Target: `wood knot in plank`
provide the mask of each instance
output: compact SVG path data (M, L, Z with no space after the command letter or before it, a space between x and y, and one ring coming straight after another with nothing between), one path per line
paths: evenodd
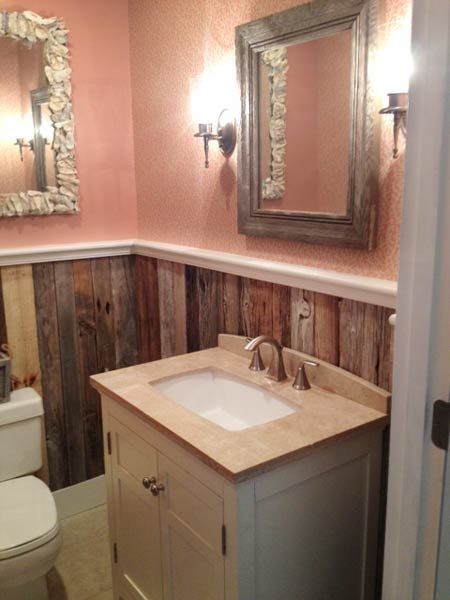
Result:
M310 305L307 300L303 298L299 306L299 316L304 319L309 318L311 315L311 309Z

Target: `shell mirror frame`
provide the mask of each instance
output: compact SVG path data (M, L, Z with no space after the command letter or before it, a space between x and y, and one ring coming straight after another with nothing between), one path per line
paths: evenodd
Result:
M39 216L73 214L79 212L79 181L76 167L72 99L71 70L69 62L68 31L63 20L57 17L43 17L30 11L18 12L5 12L0 12L0 217Z
M238 231L243 234L358 248L373 249L377 187L379 135L378 99L369 76L376 42L377 0L314 0L309 3L236 27L236 49L238 80L240 86L241 108L238 165Z

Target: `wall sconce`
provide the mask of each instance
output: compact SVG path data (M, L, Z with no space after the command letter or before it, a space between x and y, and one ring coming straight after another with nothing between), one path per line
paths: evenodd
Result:
M398 139L399 131L401 131L406 139L407 127L408 95L408 93L388 93L389 101L389 105L378 112L381 114L393 114L394 121L393 128L394 141L393 152L393 157L394 159L398 157Z
M205 168L209 168L209 143L212 139L218 141L219 149L226 158L232 155L236 145L236 122L232 112L228 109L223 109L220 114L217 125L217 132L213 133L213 127L212 123L198 123L198 133L194 134L194 137L203 138L205 158Z
M27 143L24 138L16 138L16 142L13 144L18 146L20 155L21 163L24 159L23 154L23 148L29 148L33 153L34 151L34 142L31 138Z

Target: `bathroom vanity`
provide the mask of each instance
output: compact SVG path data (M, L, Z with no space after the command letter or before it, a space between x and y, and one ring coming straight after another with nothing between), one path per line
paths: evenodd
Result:
M115 600L370 600L374 599L379 516L380 476L383 431L387 423L390 394L338 368L321 362L309 372L312 388L304 392L292 389L292 376L301 362L312 357L287 349L282 350L288 378L282 382L269 381L263 373L248 370L250 355L244 351L245 337L220 335L219 347L94 376L91 384L101 393ZM247 393L256 407L260 401L260 411L249 410L258 423L222 416L216 395L219 386L228 386L228 398L241 406ZM206 397L217 407L213 415L203 412ZM270 362L270 348L263 347L264 363ZM210 385L203 399L194 393Z

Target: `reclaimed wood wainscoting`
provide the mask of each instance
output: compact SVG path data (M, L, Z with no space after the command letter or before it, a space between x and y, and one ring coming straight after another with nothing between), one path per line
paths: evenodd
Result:
M0 271L0 345L10 353L12 360L12 388L33 385L44 398L48 471L43 474L54 490L75 484L103 473L101 421L99 395L89 386L88 375L215 346L219 332L252 336L263 334L275 335L284 344L340 366L386 389L391 389L393 332L388 322L392 309L177 263L140 256L116 256L109 258L99 258L2 267Z

